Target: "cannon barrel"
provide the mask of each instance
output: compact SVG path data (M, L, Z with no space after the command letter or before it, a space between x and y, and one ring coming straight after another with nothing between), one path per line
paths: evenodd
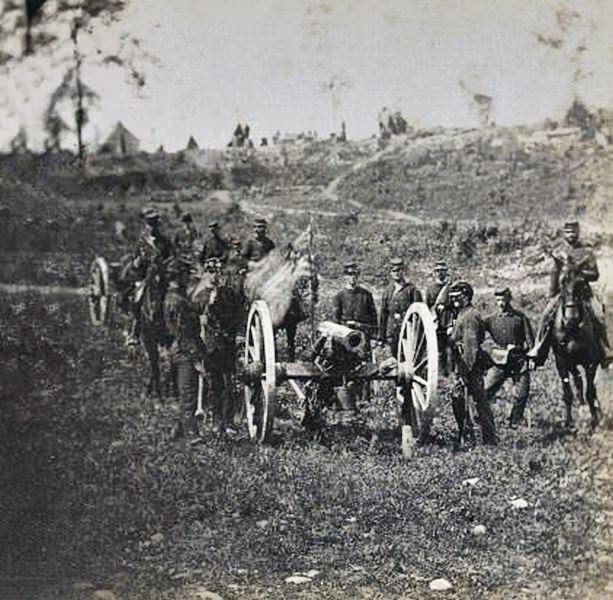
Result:
M356 354L364 352L366 345L366 337L363 332L331 321L324 321L318 325L317 331L319 335L328 338L341 345L349 352Z

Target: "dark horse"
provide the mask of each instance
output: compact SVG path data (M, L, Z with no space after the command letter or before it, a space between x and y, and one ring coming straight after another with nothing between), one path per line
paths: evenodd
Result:
M602 358L602 351L598 342L595 317L590 305L591 291L587 283L577 275L578 268L570 262L563 266L560 278L560 292L556 312L552 324L550 337L558 372L562 383L563 397L566 407L566 426L570 427L573 423L572 411L573 393L569 376L572 376L578 396L580 405L587 401L590 410L592 427L596 427L601 417L601 412L594 383L596 371ZM579 371L580 366L584 369L584 379Z
M143 284L142 295L140 299L141 304L140 313L140 338L149 361L150 369L149 379L146 388L146 395L161 398L160 369L160 346L168 345L167 335L163 315L166 286L165 276L163 267L154 263L150 266Z

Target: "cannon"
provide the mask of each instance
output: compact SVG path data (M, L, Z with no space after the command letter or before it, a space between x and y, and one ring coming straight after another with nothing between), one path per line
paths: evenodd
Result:
M314 343L309 360L286 362L277 361L274 334L270 312L265 301L257 300L252 304L248 313L242 371L244 385L245 411L249 436L254 442L263 443L270 440L274 425L276 392L279 385L288 383L302 402L306 397L306 388L311 381L318 384L342 381L344 385L359 384L375 381L391 381L395 383L399 420L403 438L410 434L417 441L427 434L430 423L432 405L437 395L438 377L438 353L435 321L427 305L420 302L412 304L404 315L400 332L397 355L393 359L377 364L372 361L365 334L360 330L328 321L321 322L317 328L318 337Z

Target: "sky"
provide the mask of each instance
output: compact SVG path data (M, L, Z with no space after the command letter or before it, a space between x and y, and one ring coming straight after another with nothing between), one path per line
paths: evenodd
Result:
M280 132L316 131L325 138L345 120L349 138L365 138L377 132L377 114L383 106L401 110L410 123L420 126L477 126L478 116L470 101L474 92L493 97L493 117L498 125L533 124L548 118L560 119L577 93L589 106L613 108L613 0L171 0L133 0L119 22L108 26L99 25L83 39L82 46L88 58L82 76L99 97L84 134L89 144L101 143L119 119L140 139L144 149L154 150L162 143L167 150L182 149L192 134L202 147L218 147L227 143L237 122L249 123L254 140ZM21 125L26 129L31 147L40 148L44 136L41 117L50 92L61 78L61 62L38 54L0 75L0 148L4 148ZM93 59L116 50L126 32L140 39L140 48L149 55L135 58L147 81L141 89L131 84L125 70L112 66L98 66ZM536 34L547 40L563 41L558 49L539 42ZM555 12L562 7L567 15L579 15L559 21ZM70 42L67 38L65 57L70 55Z

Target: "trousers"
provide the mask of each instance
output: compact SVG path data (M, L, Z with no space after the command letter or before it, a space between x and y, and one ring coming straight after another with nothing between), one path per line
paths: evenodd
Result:
M509 420L511 425L519 424L523 418L529 395L530 387L530 377L526 362L522 360L521 364L502 366L494 365L487 372L485 376L484 391L488 405L492 401L505 382L509 380L513 382L513 406Z

